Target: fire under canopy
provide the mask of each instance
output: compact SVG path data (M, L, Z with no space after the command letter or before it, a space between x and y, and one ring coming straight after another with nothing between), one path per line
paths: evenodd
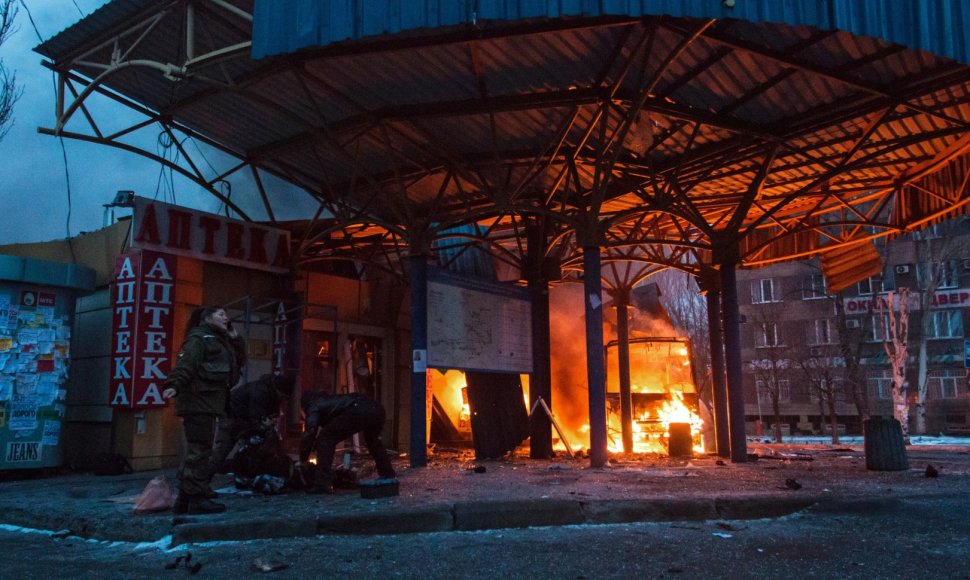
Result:
M413 288L422 288L423 257L444 237L487 248L522 278L551 280L582 270L587 293L587 351L599 352L600 260L677 267L709 280L717 268L724 291L726 374L732 401L732 458L744 459L741 387L734 268L815 255L901 233L963 212L970 197L970 28L970 0L943 2L872 0L867 2L670 0L656 2L528 0L449 2L256 0L114 0L37 48L57 75L58 97L53 126L41 132L116 147L154 159L200 184L245 219L275 221L288 196L263 184L275 177L304 189L319 205L315 214L288 225L301 239L298 257L304 263L343 257L396 268L410 254ZM592 431L606 434L601 418L603 369L589 368ZM87 105L94 95L114 100L140 116L120 128L118 116ZM230 160L217 169L187 146L190 141L225 152ZM423 382L412 379L413 409L423 408ZM160 135L178 155L158 155L154 149ZM231 200L218 185L228 180L252 184L234 187ZM150 149L135 144L138 132L151 133ZM600 464L605 458L605 437L593 442ZM411 346L421 350L427 338L414 333ZM453 233L466 224L474 234Z

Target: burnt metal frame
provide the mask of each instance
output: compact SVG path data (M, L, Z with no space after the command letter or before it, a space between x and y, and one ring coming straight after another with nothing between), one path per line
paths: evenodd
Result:
M681 119L697 133L702 125L728 131L736 135L734 141L735 149L720 142L714 152L698 150L690 156L694 159L683 159L668 167L644 166L647 177L643 186L638 186L635 190L643 203L642 207L648 211L655 209L656 201L663 203L662 195L650 196L648 192L651 188L655 193L673 197L677 203L667 203L663 209L709 234L718 226L717 219L712 223L703 213L689 195L692 188L719 166L723 166L727 151L739 152L759 142L772 144L776 148L783 142L782 148L808 160L811 156L804 150L797 150L789 143L797 138L798 133L805 134L817 125L816 114L808 115L805 121L794 123L803 127L800 131L784 134L768 129L753 129L723 120L722 112L734 110L777 84L777 77L748 92L716 114L676 107L668 101L667 97L734 49L744 50L778 62L792 69L816 74L859 89L885 102L911 110L935 115L951 127L940 131L941 136L965 131L968 125L965 121L932 111L908 101L905 96L893 95L876 87L867 86L847 77L848 66L837 72L827 71L799 60L796 55L801 51L828 37L830 33L818 33L782 53L727 37L713 21L709 21L695 34L675 23L665 22L658 25L683 34L684 42L667 60L668 64L676 59L677 53L699 37L715 41L723 46L702 64L692 69L671 84L662 96L651 95L649 90L619 98L621 102L633 103L626 110L623 119L609 136L606 132L608 112L619 95L618 91L625 72L621 72L617 80L608 87L602 84L597 88L555 92L547 94L490 98L480 70L476 72L482 98L466 102L441 103L373 111L362 110L359 120L349 119L342 124L378 125L385 136L388 151L398 154L387 135L397 120L404 120L413 129L415 120L427 115L474 114L479 112L487 114L493 123L495 114L500 112L549 106L560 102L572 108L556 140L548 145L543 153L553 151L547 156L533 154L522 161L534 168L540 166L547 169L555 165L555 155L562 154L573 162L562 163L556 184L548 193L547 202L552 202L560 183L568 186L560 199L559 219L576 226L588 221L589 215L584 218L565 212L569 205L569 182L564 179L569 173L574 176L572 200L577 201L585 197L579 182L577 161L582 157L581 152L593 129L600 126L603 136L615 144L622 142L632 123L641 109ZM325 212L338 217L342 223L374 223L393 231L397 225L383 220L374 220L368 212L371 201L356 206L343 197L333 193L333 185L328 182L311 187L307 176L300 178L298 168L281 166L274 167L254 161L275 145L270 144L253 151L245 152L233 151L173 121L171 115L186 104L206 97L205 92L177 104L164 114L156 113L102 88L99 82L126 66L144 66L154 68L174 78L190 74L198 76L196 70L209 64L246 56L250 43L236 43L197 56L194 38L196 29L193 2L184 4L187 31L184 50L185 60L181 65L138 60L126 61L125 57L133 51L145 36L169 10L176 9L183 4L171 3L157 14L121 32L110 41L115 47L110 64L96 64L84 59L107 43L103 43L77 57L73 62L102 67L105 71L98 77L88 80L70 72L70 66L59 68L57 123L53 129L43 129L42 132L108 145L141 154L167 166L201 185L245 219L250 218L221 193L215 186L222 179L248 168L268 217L273 221L274 213L271 202L259 176L262 171L301 185L322 202L316 220ZM840 197L838 192L830 189L820 195L819 201L811 211L799 216L779 219L774 217L793 200L809 194L841 173L847 172L857 165L849 162L861 149L867 137L873 134L891 110L885 104L862 138L857 139L850 152L835 162L831 173L816 179L779 200L758 200L758 188L741 196L742 206L759 208L760 216L742 230L741 226L747 213L737 212L729 225L737 238L741 238L769 222L779 230L779 237L795 234L805 228L821 231L812 222L816 215L830 214L833 206L839 205L851 208L852 204ZM132 132L157 123L168 133L176 131L244 160L240 164L213 178L206 178L186 150L182 150L181 155L188 167L167 160L147 151L140 150L119 140ZM375 189L369 198L373 201L378 197L381 183L389 179L398 184L401 196L398 216L405 225L405 232L412 230L426 230L422 237L434 236L434 230L442 230L455 224L446 221L438 228L430 228L414 223L416 215L407 198L407 181L416 177L413 173L406 174L397 164L392 176L375 176L360 172L357 160L331 137L329 151L343 153L354 182L364 179ZM461 174L468 181L476 184L491 203L500 202L505 213L516 212L529 213L546 212L532 207L518 207L515 201L526 186L542 171L527 171L525 177L512 188L514 194L495 199L503 188L491 187L465 168L467 164L444 151L438 150L437 154L449 160L448 176L444 181L435 206L440 210L446 186L452 175ZM106 95L145 115L147 120L121 131L105 136L84 104L85 99L93 93ZM613 157L608 161L602 148L597 159L585 160L584 165L593 165L593 194L580 209L593 209L608 201L611 196L604 185L611 181L613 170L619 163L620 147L613 148ZM570 152L566 139L570 128L576 124L579 110L584 105L598 104L585 136ZM838 242L858 241L859 226L879 226L879 222L871 215L866 219L845 223L851 230L839 237ZM82 111L93 132L93 136L67 131L64 126L78 110ZM251 15L226 2L213 2L214 7L224 9L228 17L251 21ZM601 75L601 79L613 68L630 34L626 33L604 66ZM645 30L636 48L630 51L625 68L628 72L639 48L652 37L652 32ZM309 130L318 136L321 131L327 134L342 132L346 127L329 126L324 123ZM493 164L515 162L515 157L509 158L495 148L491 154ZM294 74L301 83L309 82L326 87L326 82L307 74ZM707 164L690 184L690 180L683 186L677 185L699 164ZM877 60L893 54L898 51L890 46L867 60ZM262 77L264 73L258 73L240 83L234 82L236 91L243 91L246 83ZM888 184L882 191L884 196L893 194L900 187L899 183ZM275 109L301 122L306 121L278 104ZM493 210L486 206L470 215L485 217ZM71 92L74 102L64 108L65 89ZM882 236L898 233L898 227L885 227ZM331 93L342 97L349 103L353 100L330 88ZM762 251L778 237L761 242ZM476 52L474 42L466 42L472 55ZM437 169L425 167L422 173L431 175ZM75 83L85 85L81 93L74 88ZM722 160L714 164L710 163L712 154ZM854 114L859 112L854 102L849 110ZM751 264L770 263L773 259L755 261ZM135 39L122 50L122 41ZM756 155L761 146L757 146L748 156ZM820 163L817 159L802 162L807 164ZM604 227L608 228L611 219L608 215ZM214 78L209 81L218 85L222 82ZM664 182L661 190L657 186L657 180ZM653 75L655 80L662 74L662 70ZM621 27L630 21L614 23ZM290 139L297 143L301 139L297 136ZM314 154L319 155L317 148L313 146ZM605 165L609 168L604 171L599 170ZM629 173L630 165L623 168ZM459 180L454 182L460 190ZM595 233L589 232L595 238L599 236ZM359 191L355 186L350 191ZM172 139L178 145L179 139Z

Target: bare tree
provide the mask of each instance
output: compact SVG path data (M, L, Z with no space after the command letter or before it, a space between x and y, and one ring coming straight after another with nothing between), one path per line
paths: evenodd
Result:
M752 321L755 325L757 349L759 358L749 361L749 365L755 377L759 402L763 391L770 397L774 432L773 437L776 442L782 442L781 419L781 401L784 388L789 382L791 367L791 355L789 347L782 338L781 325L783 318L783 303L761 304L754 312Z
M846 310L846 294L844 290L833 294L829 293L820 283L813 284L803 281L801 288L802 296L811 295L819 299L824 298L831 301L834 307L838 354L844 369L842 373L844 394L849 396L856 409L861 424L870 417L869 400L866 379L862 365L864 336L871 331L871 316L866 316L850 327ZM816 273L816 281L825 281L819 262L814 262L812 266Z
M915 428L917 434L926 434L926 403L929 375L928 339L934 335L934 316L930 310L936 306L935 302L937 290L950 278L955 276L954 259L966 255L966 236L958 236L958 230L964 222L960 218L939 224L930 230L920 233L915 241L916 256L918 261L916 267L919 282L918 297L921 315L920 330L917 340L917 394Z
M894 417L900 422L904 438L908 440L908 423L909 407L905 377L908 352L907 344L908 340L909 296L909 288L902 288L895 292L890 291L887 295L885 307L881 302L879 309L883 327L883 345L891 366L893 384L892 391Z
M4 138L13 123L13 108L21 93L15 82L15 74L7 70L4 66L2 59L0 59L0 142ZM0 47L14 31L13 24L17 11L15 0L0 0Z
M844 390L850 396L862 424L870 417L868 389L862 365L863 336L870 331L871 316L865 316L855 328L850 328L847 322L844 291L833 296L838 334L838 344L841 357L845 366L844 379Z
M793 359L794 363L808 382L813 395L819 399L820 417L828 416L831 429L832 444L839 444L837 411L836 403L842 391L839 386L845 371L845 366L837 355L840 349L838 345L823 346L812 346L806 351L801 351L801 355Z

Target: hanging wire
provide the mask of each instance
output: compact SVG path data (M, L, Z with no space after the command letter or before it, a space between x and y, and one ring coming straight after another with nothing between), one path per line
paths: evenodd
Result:
M159 172L154 199L158 200L161 193L163 201L171 201L171 203L177 205L174 172L166 163L162 163L159 169ZM180 150L176 147L172 137L168 131L163 130L159 132L156 142L156 153L167 162L173 164L178 164L180 157ZM164 195L167 192L168 196Z
M231 201L232 189L232 184L228 180L222 179L217 182L221 186L223 190L223 194L227 201ZM229 204L227 202L223 202L222 206L225 214L227 218L231 217L229 212L230 212Z
M195 146L195 148L206 164L212 171L216 176L219 173L213 165L209 160L202 149L199 145L197 139L191 139L191 143Z
M70 225L72 213L72 198L71 181L66 148L63 137L57 137L61 148L65 179L67 204L67 214L65 224L66 238L71 256L72 262L76 263L77 261L73 245ZM40 32L35 20L25 0L20 0L20 4L24 8L31 26L40 42L44 43L44 37ZM57 83L56 72L52 71L51 78L55 96L57 92Z

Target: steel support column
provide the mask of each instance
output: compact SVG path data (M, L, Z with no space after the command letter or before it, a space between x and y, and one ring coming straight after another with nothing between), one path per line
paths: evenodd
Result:
M607 439L603 321L601 269L601 258L599 246L583 246L585 319L590 437L590 462L592 467L603 467L607 461Z
M552 369L550 361L551 353L549 330L549 282L545 274L543 229L535 224L528 227L529 242L527 263L528 267L529 295L532 307L532 373L529 378L529 409L535 409L529 424L529 456L535 459L549 459L552 455L552 421L541 407L535 407L540 397L552 408Z
M730 260L721 261L720 268L722 296L722 320L724 336L725 362L725 373L727 381L727 389L730 441L730 457L732 462L747 462L744 405L744 399L738 298L736 280L735 262Z
M409 274L411 295L411 336L412 358L411 362L410 433L410 467L425 467L427 463L427 340L427 256L420 254L411 254Z
M730 437L728 407L728 393L725 378L724 347L722 335L720 290L708 290L706 296L708 315L711 368L712 401L713 405L715 429L716 451L719 457L730 457Z
M629 336L629 324L628 313L630 294L628 289L624 288L617 291L613 294L617 318L618 369L621 419L621 432L624 452L629 453L634 452L633 429L633 420L630 363Z

